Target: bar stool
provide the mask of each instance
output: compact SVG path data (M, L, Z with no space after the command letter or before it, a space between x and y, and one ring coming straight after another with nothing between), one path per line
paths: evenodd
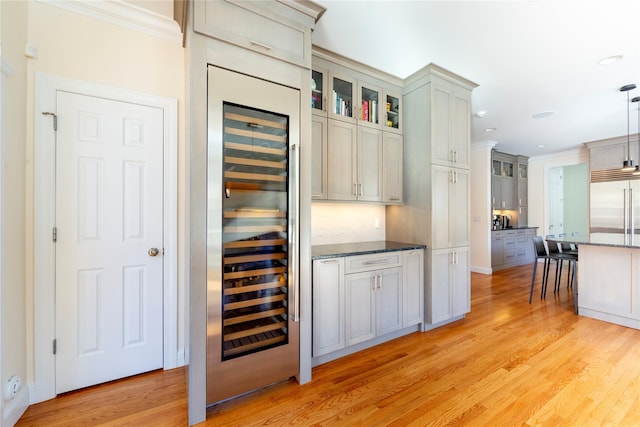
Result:
M561 252L559 247L556 241L552 240L547 240L547 244L548 252L549 256L556 261L556 266L554 286L554 294L559 292L560 286L560 280L564 261L567 261L570 269L573 261L577 261L577 254L570 254ZM572 270L571 268L568 274L570 274ZM550 237L551 239L554 237ZM546 285L545 290L546 292Z
M534 266L531 285L529 303L531 304L537 269L537 267L539 260L543 260L543 271L541 291L541 299L545 293L546 295L546 283L548 276L548 266L551 260L551 258L548 253L543 240L541 236L533 236L532 241L534 247L534 251L536 255L534 262Z
M577 247L567 242L560 242L559 246L562 255L567 255L568 266L567 277L567 288L569 290L570 284L573 280L573 275L576 270L571 268L574 262L576 262L578 254ZM558 282L561 276L563 266L561 262L560 267L560 272L558 278ZM561 238L567 237L567 233L560 233L558 236ZM572 236L579 234L573 231Z

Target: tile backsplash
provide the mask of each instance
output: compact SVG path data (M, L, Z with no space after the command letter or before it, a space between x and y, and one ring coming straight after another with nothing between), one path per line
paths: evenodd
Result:
M317 203L312 203L311 218L312 245L317 245L385 240L385 206L351 203Z

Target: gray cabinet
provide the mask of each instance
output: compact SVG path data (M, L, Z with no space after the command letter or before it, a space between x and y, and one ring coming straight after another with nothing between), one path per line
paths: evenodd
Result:
M328 131L327 184L328 200L356 200L357 189L356 176L356 143L357 137L355 124L337 120L328 119Z
M403 138L401 134L386 132L383 132L382 176L382 199L385 204L401 204L403 200Z
M421 324L423 320L424 276L424 250L419 249L417 250L409 250L403 252L403 292L402 296L403 300L403 327L407 327L412 325Z
M470 280L469 247L432 250L432 275L428 298L433 302L427 306L427 319L430 324L437 324L461 316L470 311Z
M468 169L470 165L470 123L471 97L468 89L444 79L434 78L431 84L431 95L433 132L432 147L433 156L432 163L442 165Z
M434 219L432 223L432 241L431 245L433 249L440 249L450 247L466 246L470 245L470 225L469 214L470 208L469 204L470 196L470 175L469 170L438 166L432 166L432 208Z
M327 182L327 192L329 200L355 200L371 202L382 201L382 156L383 152L382 131L359 126L340 120L328 119ZM313 177L312 182L316 181L318 177Z
M402 99L398 85L379 79L380 75L372 76L360 71L355 63L353 69L344 65L343 60L339 65L329 53L318 50L312 65L311 102L314 121L312 140L313 149L312 168L312 197L317 200L356 201L390 204L401 204L403 200L403 174ZM328 121L325 134L327 149L326 164L322 164L323 158L314 158L321 155L320 140L323 136L321 129L321 117ZM322 193L321 188L326 181L326 191Z
M406 79L404 102L404 191L406 195L402 206L388 206L386 213L386 236L391 240L418 242L429 246L425 267L425 329L430 329L459 319L467 312L470 278L468 254L470 238L469 172L471 92L477 85L441 67L431 64Z
M523 156L517 156L517 209L518 213L517 224L520 228L528 225L528 158Z
M500 231L493 231L491 235L491 260L492 268L504 265L504 232Z
M344 294L345 290L344 257L315 260L313 264L313 332L312 353L315 357L345 348L345 307Z
M327 174L328 146L327 148L328 135L327 118L314 115L312 117L311 162L312 171L311 176L311 195L312 199L327 199L328 195L327 184Z
M516 195L516 184L514 172L516 167L516 161L515 157L507 154L498 152L494 150L492 154L492 208L496 210L510 210L515 209L516 205L515 201Z
M313 260L313 356L316 365L416 330L414 326L423 323L424 257L424 249L413 249L402 251L396 251Z
M291 16L291 11L287 6L276 3L221 0L217 1L197 1L193 2L194 31L201 34L227 42L253 52L272 57L293 64L307 67L311 58L311 30L310 25L304 25L291 19L286 19L281 17Z
M536 233L536 228L519 228L503 230L492 231L491 242L491 260L492 270L496 271L506 268L532 263L535 259L532 240Z

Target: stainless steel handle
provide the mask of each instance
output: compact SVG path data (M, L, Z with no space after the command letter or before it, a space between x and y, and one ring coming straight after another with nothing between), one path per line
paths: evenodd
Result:
M331 264L338 263L339 261L335 259L331 259L333 260L325 260L321 261L321 263L326 264Z
M358 184L356 181L354 184L354 195L357 196L358 194Z
M297 182L299 178L298 163L297 158L298 152L296 145L292 143L291 147L290 164L290 170L293 174L294 178L290 180L291 184L291 193L289 203L290 208L288 225L290 237L291 245L289 249L291 253L290 259L289 276L289 282L292 286L293 311L292 320L297 323L300 321L300 305L299 296L300 292L299 285L299 253L298 217L297 219L300 198L299 189Z
M272 50L272 47L258 42L253 40L250 40L250 44L257 46L269 51L270 50Z
M377 289L381 289L382 285L382 279L381 275L378 275L377 277L378 283L378 285Z
M155 248L150 248L148 251L148 255L152 257L154 257L158 255L159 253L159 249Z
M628 232L629 220L628 216L629 212L629 207L627 197L627 190L623 189L623 200L624 220L624 233L627 234Z
M629 190L629 206L630 228L630 235L633 235L635 232L635 214L634 199L633 190L631 187Z
M362 196L363 194L363 184L361 183L359 183L360 190L359 195Z
M366 265L374 265L381 264L385 263L385 264L389 262L389 259L380 259L376 260L366 261L363 263Z

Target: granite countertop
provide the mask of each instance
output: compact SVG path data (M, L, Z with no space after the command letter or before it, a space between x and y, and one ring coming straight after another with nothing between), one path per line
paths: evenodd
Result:
M406 243L389 241L371 241L367 242L361 242L323 245L312 245L312 260L318 259L345 256L359 255L395 251L400 251L416 249L425 249L427 245L421 244Z
M540 227L534 226L524 226L522 227L516 227L497 229L493 229L490 231L507 231L511 230L528 229L536 229Z
M627 248L640 249L640 235L635 236L631 234L631 236L620 233L592 233L585 236L567 236L560 238L546 239L561 242L572 243L578 245L605 246L612 247Z

